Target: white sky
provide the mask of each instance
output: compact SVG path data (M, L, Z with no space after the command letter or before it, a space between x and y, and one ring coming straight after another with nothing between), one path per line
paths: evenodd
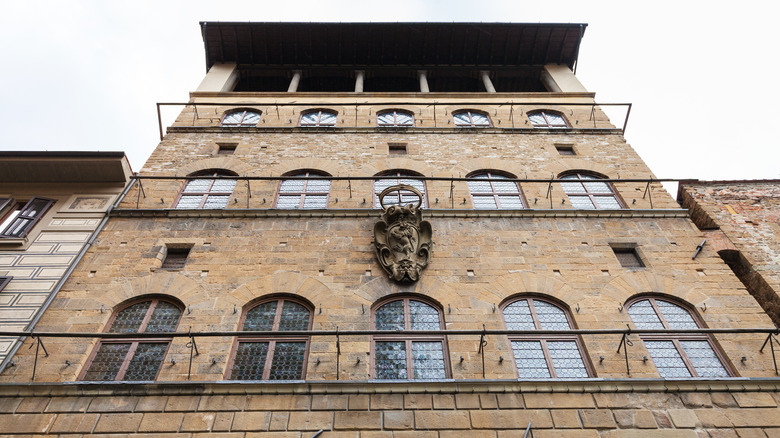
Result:
M597 102L633 102L626 137L658 177L712 179L780 179L780 154L771 119L779 99L776 16L766 9L767 2L656 1L652 2L603 1L522 0L377 1L297 0L282 2L233 0L229 1L1 1L0 6L0 150L123 150L137 172L158 142L155 102L185 102L205 74L204 50L198 21L410 21L557 22L588 23L580 51L577 75L586 88L597 93ZM173 111L165 119L172 121Z

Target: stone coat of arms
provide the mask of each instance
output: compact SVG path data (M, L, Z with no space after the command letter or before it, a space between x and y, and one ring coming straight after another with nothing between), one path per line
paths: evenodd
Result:
M423 196L417 189L409 185L399 184L385 189L379 195L379 200L383 210L381 220L374 226L374 240L377 257L380 264L392 280L403 283L408 283L417 281L430 258L432 230L430 223L422 220L422 204ZM418 202L404 205L392 205L386 206L384 199L389 193L402 193L407 194L409 191L418 197Z

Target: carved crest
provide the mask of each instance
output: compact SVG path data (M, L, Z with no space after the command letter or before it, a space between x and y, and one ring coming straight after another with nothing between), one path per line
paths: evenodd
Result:
M380 264L393 280L404 283L414 282L418 280L421 272L428 263L430 257L432 230L430 223L422 220L422 208L423 196L416 188L405 184L399 184L385 189L379 195L379 201L383 211L381 219L374 227L374 240L377 257ZM409 191L418 197L416 204L386 206L384 200L389 193L408 194Z

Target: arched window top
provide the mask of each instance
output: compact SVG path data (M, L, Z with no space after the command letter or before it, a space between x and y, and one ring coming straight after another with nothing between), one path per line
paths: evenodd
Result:
M505 180L509 178L516 178L512 175L504 172L492 170L480 170L467 175L468 178L473 178L475 180L467 183L475 209L519 209L526 208L525 201L519 186L516 182Z
M386 109L388 110L383 110L377 113L377 125L381 127L414 127L414 114L410 111L398 109Z
M301 115L299 126L304 127L332 127L336 126L337 120L337 112L329 109L314 109L303 112Z
M456 127L490 127L491 125L490 120L487 114L481 111L467 109L463 110L452 111L453 120Z
M238 175L235 172L224 169L205 169L191 174L190 176L205 177L188 180L179 195L174 208L179 209L218 209L225 208L236 184L236 180L224 177L234 177Z
M567 330L572 328L568 317L568 313L561 307L553 302L535 297L524 297L512 301L503 306L503 312L507 328L513 330Z
M375 176L384 176L385 178L374 180L374 208L380 208L379 195L383 190L389 187L400 184L410 185L419 191L423 195L422 205L427 206L426 186L424 181L416 178L424 175L417 172L401 169L383 171ZM418 201L417 195L410 191L401 191L389 194L384 199L386 206L393 205L399 205L416 204Z
M694 329L699 328L699 324L688 309L667 299L654 297L636 299L628 305L628 312L637 329Z
M528 117L532 124L536 128L569 128L570 126L564 116L559 111L545 110L534 111L528 112Z
M224 115L220 126L227 127L243 127L256 126L260 120L261 112L262 111L250 109L234 109Z
M200 176L223 177L235 177L239 175L232 170L226 169L213 168L209 169L205 169L193 172L187 176Z
M438 330L442 328L443 322L440 312L437 307L430 303L415 297L401 297L381 304L374 310L374 324L376 330Z
M621 209L623 206L616 194L613 187L609 182L598 182L597 180L606 178L600 175L591 172L579 171L571 171L561 175L558 179L568 180L572 181L561 182L561 186L568 197L573 208L578 209Z
M112 333L158 333L171 332L175 331L182 313L181 306L169 300L157 298L140 301L132 302L126 305L120 310L115 312L113 320L109 326L107 332Z
M305 331L311 329L311 307L305 303L285 297L266 299L253 304L246 309L242 326L242 331Z
M277 200L276 207L282 209L326 209L327 205L331 181L323 179L299 179L287 179L280 182ZM323 176L331 176L325 172L313 170L301 170L297 171L289 172L283 176L291 176L301 178L305 178Z

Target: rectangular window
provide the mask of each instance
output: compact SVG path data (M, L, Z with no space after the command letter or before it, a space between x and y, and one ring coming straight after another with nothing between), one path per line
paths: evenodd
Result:
M557 144L556 143L555 147L559 154L562 155L576 155L573 145Z
M18 204L9 211L0 223L0 237L19 238L25 237L34 226L44 215L55 201L48 199L35 197L24 205ZM6 205L10 202L4 201Z
M192 247L167 247L167 252L162 264L161 268L173 270L180 269L184 268L186 261Z
M645 267L635 248L612 248L615 255L622 267L634 268Z
M389 150L389 154L395 155L396 154L400 155L403 154L407 154L407 143L388 143Z
M218 149L217 154L220 155L230 155L234 154L237 148L237 143L218 143Z

